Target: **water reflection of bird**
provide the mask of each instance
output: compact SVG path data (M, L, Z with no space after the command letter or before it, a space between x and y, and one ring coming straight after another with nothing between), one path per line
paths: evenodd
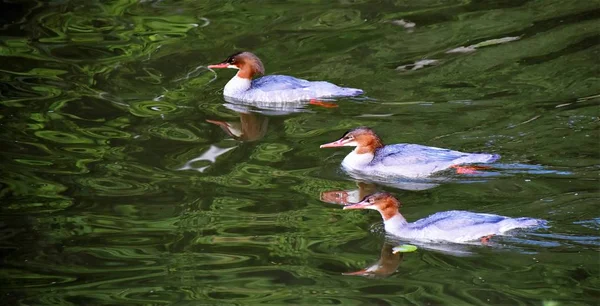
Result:
M358 202L368 195L374 193L377 189L376 185L374 184L362 182L357 182L357 189L343 190L333 190L321 192L320 197L321 201L334 204L348 205L349 204Z
M310 112L306 107L311 103L305 101L285 102L250 102L237 99L230 97L224 97L224 100L229 103L222 104L227 108L237 112L251 112L258 113L269 116L280 116L303 112ZM338 107L334 102L328 102L320 101L316 106L331 108Z
M256 141L262 139L266 133L268 125L268 118L259 114L248 112L249 113L239 112L239 122L211 120L205 120L208 122L216 125L222 128L230 136L239 141L248 142Z
M346 170L360 173L364 175L377 177L396 176L411 178L424 178L438 172L453 168L460 174L472 174L482 167L472 166L462 166L466 164L483 163L490 163L496 161L500 156L496 154L478 153L466 153L452 150L413 144L404 144L384 145L381 140L372 129L365 127L359 127L345 133L339 140L319 146L323 148L349 146L357 147L343 159L342 165Z
M320 81L313 82L289 76L281 75L271 75L252 80L255 75L264 74L264 67L260 59L252 53L248 52L239 52L230 56L224 61L218 64L208 66L209 69L224 68L230 68L238 70L237 74L225 85L223 93L226 96L249 102L255 101L278 102L307 101L314 99L319 99L333 97L345 97L361 95L363 91L359 89L342 87L336 85L328 82Z
M374 278L378 278L387 277L395 273L403 259L404 253L394 252L394 245L386 241L382 247L379 260L375 263L365 268L358 271L353 272L341 273L344 275L355 275L369 277Z
M396 237L410 240L425 241L446 241L460 243L481 239L481 243L486 243L493 235L501 235L513 229L536 227L545 225L547 221L528 217L514 218L497 215L454 210L436 213L428 217L410 223L399 213L400 202L388 193L380 192L368 196L359 203L344 206L344 209L368 209L377 210L381 214L386 232Z
M268 116L279 116L308 111L304 108L307 103L301 101L295 102L248 102L230 97L225 97L226 102L223 106L239 114L240 122L224 121L208 119L207 122L212 123L219 126L229 135L238 141L249 142L260 140L265 136L267 129L269 120ZM321 102L318 106L329 107L338 106L333 103Z
M385 242L381 250L381 254L379 260L369 267L353 272L343 273L343 275L355 275L369 277L386 277L391 275L395 272L403 258L403 253L394 254L393 247L395 246L387 242ZM321 200L328 203L346 205L358 202L366 196L376 191L376 185L362 182L357 182L358 189L350 190L336 190L326 191L321 193Z
M416 178L376 176L371 176L360 171L348 170L345 172L355 180L373 183L384 186L392 187L398 189L413 191L418 191L431 189L438 186L443 182L448 182L452 180L446 177L424 178Z

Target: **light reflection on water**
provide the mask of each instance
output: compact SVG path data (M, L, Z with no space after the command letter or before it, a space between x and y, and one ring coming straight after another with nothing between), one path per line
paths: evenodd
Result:
M591 304L596 301L598 266L598 138L597 33L599 12L594 2L579 1L487 3L465 1L404 3L339 2L267 4L184 1L43 2L25 1L6 3L1 47L1 165L3 300L5 304L64 305L281 303L285 304L540 304L544 301ZM375 128L388 143L416 143L471 152L497 151L503 157L493 169L467 179L447 172L428 182L363 181L339 169L340 162L347 152L318 150L318 145L360 124ZM439 211L458 209L514 216L530 216L550 220L550 228L499 238L489 245L418 245L418 251L389 257L388 249L403 242L384 237L379 215L344 211L329 202L352 201L377 188L391 192L403 202L406 219L415 220ZM212 73L204 66L240 49L252 50L262 58L269 74L285 74L365 89L367 98L335 100L336 108L311 105L248 105L222 99L222 88L233 72ZM379 260L381 268L376 278L345 275L371 266Z

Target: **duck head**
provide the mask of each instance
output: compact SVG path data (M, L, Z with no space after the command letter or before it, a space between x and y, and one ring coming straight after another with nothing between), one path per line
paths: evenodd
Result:
M239 69L237 76L241 78L252 79L253 76L260 74L264 74L264 67L261 61L257 56L250 52L244 51L246 52L240 52L230 55L227 59L220 63L208 66L209 69L219 69L224 68Z
M386 192L378 192L365 197L361 202L354 204L344 206L343 210L352 209L368 209L375 210L379 211L384 221L386 221L399 214L399 210L401 203L395 198L390 194Z
M358 127L347 132L339 139L333 142L327 143L320 146L320 148L342 147L343 146L357 147L357 153L371 153L375 151L375 150L384 146L381 140L370 127Z

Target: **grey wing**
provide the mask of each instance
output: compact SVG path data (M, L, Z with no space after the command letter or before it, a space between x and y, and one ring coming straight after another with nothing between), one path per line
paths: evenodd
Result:
M475 213L466 211L448 211L434 214L424 219L419 220L412 225L416 228L421 228L434 225L436 228L447 231L483 224L494 224L507 219L506 217L492 214Z
M309 81L288 76L278 75L269 75L256 79L252 81L252 88L257 89L264 91L272 91L285 90L300 89L309 87L310 83Z
M439 228L446 230L465 228L465 227L482 225L483 224L490 225L495 224L502 221L506 219L506 217L496 215L484 214L473 213L467 212L460 212L461 216L455 220L444 222L440 222Z
M389 145L383 148L383 151L379 153L380 162L386 166L390 166L412 164L449 163L456 159L469 155L466 153L447 149L411 144L397 144L395 145Z

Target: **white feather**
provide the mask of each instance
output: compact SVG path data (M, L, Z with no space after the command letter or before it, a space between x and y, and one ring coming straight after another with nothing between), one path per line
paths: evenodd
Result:
M358 148L357 148L347 155L342 162L342 166L348 170L353 170L358 171L364 169L373 159L374 155L371 153L363 153L361 154L357 153ZM346 146L347 144L343 145Z
M223 94L226 96L233 96L238 95L248 90L251 86L251 80L244 78L242 78L236 75L225 85ZM230 67L232 66L237 68L236 66L230 65Z

